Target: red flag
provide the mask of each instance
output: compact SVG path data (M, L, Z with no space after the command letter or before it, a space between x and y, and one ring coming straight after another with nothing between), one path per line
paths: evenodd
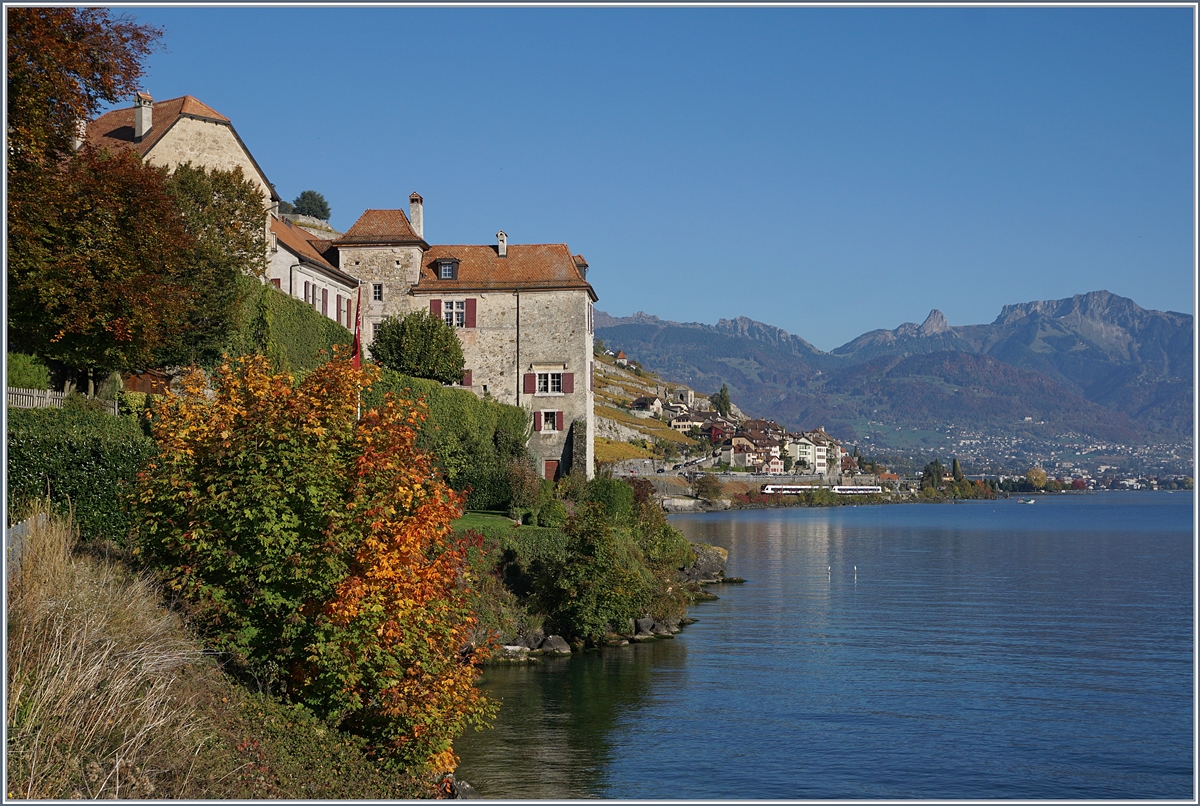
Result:
M352 362L355 369L361 369L361 354L362 350L361 339L361 283L358 288L355 310L355 319L354 336L352 352Z

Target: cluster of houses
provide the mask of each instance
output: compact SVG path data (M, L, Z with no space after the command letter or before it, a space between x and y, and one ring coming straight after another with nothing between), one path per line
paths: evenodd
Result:
M238 168L263 194L268 267L263 281L350 329L360 324L363 347L368 349L385 318L420 310L445 320L459 335L466 363L461 388L530 410L534 426L529 449L544 477L554 479L578 466L591 478L594 466L593 361L593 305L598 298L587 280L588 262L563 244L514 244L501 229L493 243L460 245L432 244L426 237L423 197L415 192L407 197L408 209L367 209L346 233L336 232L325 223L279 214L280 197L228 118L190 95L159 102L139 92L132 107L113 110L88 123L77 139L111 151L133 149L148 163L171 169L182 164L229 171Z
M823 426L808 432L790 433L773 421L757 419L742 422L717 445L718 462L734 468L744 468L761 474L780 475L784 474L832 476L842 474L854 460L844 452L839 441L828 435Z
M707 398L695 396L694 390L684 387L673 388L657 387L656 394L636 398L630 405L631 413L639 417L656 417L669 423L672 428L683 433L697 434L715 446L714 457L720 464L763 474L780 475L784 474L832 476L854 471L855 461L842 448L840 442L826 433L823 427L808 432L790 433L772 420L754 419L739 422L716 412Z

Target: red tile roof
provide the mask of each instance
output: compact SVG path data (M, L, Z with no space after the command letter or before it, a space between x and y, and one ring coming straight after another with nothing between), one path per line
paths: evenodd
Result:
M305 235L304 231L286 221L271 217L271 231L276 234L279 244L298 256L302 260L352 285L357 284L357 279L343 272L329 262L322 254L317 251Z
M404 211L397 209L384 210L380 209L367 209L345 234L334 240L335 245L359 245L417 244L425 246L424 240L415 233Z
M134 125L135 111L134 107L113 110L90 122L87 127L87 138L92 145L115 151L131 148L144 156L181 117L199 118L229 124L230 120L192 96L186 95L181 97L153 103L152 127L141 142L134 143Z
M506 257L500 258L496 245L475 245L433 246L424 255L418 285L413 288L414 293L437 293L475 291L574 289L586 290L593 301L598 298L590 285L584 280L566 244L543 244L521 245L508 244ZM442 280L438 278L437 262L445 257L459 260L458 280Z

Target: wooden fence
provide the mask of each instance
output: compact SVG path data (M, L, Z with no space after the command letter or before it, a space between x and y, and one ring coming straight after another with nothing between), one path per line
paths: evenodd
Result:
M38 390L7 387L7 406L17 408L61 408L63 404L64 394L58 391L50 390ZM114 415L119 415L118 401L105 401L110 413Z

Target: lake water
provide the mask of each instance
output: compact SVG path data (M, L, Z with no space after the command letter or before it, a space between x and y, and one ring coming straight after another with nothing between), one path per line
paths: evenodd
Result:
M745 511L671 518L689 538L729 549L728 574L749 582L711 588L722 598L692 608L699 621L674 639L591 652L532 666L488 668L481 685L504 703L493 729L461 738L459 775L487 798L813 798L1046 798L1065 799L1194 798L1193 717L1193 498L1191 493L1110 493L1039 498L1033 507L1009 501Z

